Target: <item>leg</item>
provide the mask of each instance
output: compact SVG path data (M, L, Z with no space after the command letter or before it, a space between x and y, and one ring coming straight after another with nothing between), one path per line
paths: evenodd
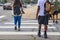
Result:
M44 30L44 32L47 32L48 27L49 26L45 25Z
M49 26L45 25L44 30L44 38L47 38L47 31L48 27Z
M17 30L17 16L14 16L14 20L15 30Z
M46 16L44 22L45 27L44 28L44 38L47 38L47 34L48 26L48 16Z
M21 16L18 16L18 31L20 31L21 21Z
M39 23L38 28L38 37L41 37L41 25L43 22L43 18L44 17L40 16L38 18L38 25Z
M38 32L38 36L41 37L41 24L39 24Z
M55 20L56 11L54 11L53 16L53 22L54 24Z
M57 22L58 18L58 13L56 16L56 23L58 23L58 20Z
M55 21L55 15L53 15L53 24Z
M41 24L39 24L39 29L37 30L41 31Z

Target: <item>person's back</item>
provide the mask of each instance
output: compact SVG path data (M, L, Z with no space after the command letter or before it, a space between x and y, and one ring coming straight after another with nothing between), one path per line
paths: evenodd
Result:
M54 7L55 11L58 11L58 8L59 2L57 1L54 2Z
M20 15L21 13L20 7L22 7L22 5L20 1L21 0L15 0L13 6L14 11L14 15Z
M46 0L38 0L38 4L36 5L40 6L39 14L40 16L44 16L44 2L45 4Z

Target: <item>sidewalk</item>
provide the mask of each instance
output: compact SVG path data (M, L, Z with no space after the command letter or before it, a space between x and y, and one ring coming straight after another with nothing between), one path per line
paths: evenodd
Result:
M34 5L29 8L24 9L25 13L24 15L23 13L23 18L35 19L36 17L37 7L38 6ZM60 14L59 12L58 18L60 19Z
M34 5L33 7L27 8L23 11L25 11L25 14L23 14L23 18L35 19L36 15L37 7Z

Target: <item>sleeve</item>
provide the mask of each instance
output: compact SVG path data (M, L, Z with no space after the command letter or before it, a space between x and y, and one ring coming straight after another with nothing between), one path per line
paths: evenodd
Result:
M40 6L40 0L38 0L37 5L38 6Z

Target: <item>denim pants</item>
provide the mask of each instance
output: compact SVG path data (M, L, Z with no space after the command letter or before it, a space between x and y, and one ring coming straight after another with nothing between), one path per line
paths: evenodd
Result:
M21 24L21 16L14 16L14 23L16 27L18 22L18 28L20 28Z

